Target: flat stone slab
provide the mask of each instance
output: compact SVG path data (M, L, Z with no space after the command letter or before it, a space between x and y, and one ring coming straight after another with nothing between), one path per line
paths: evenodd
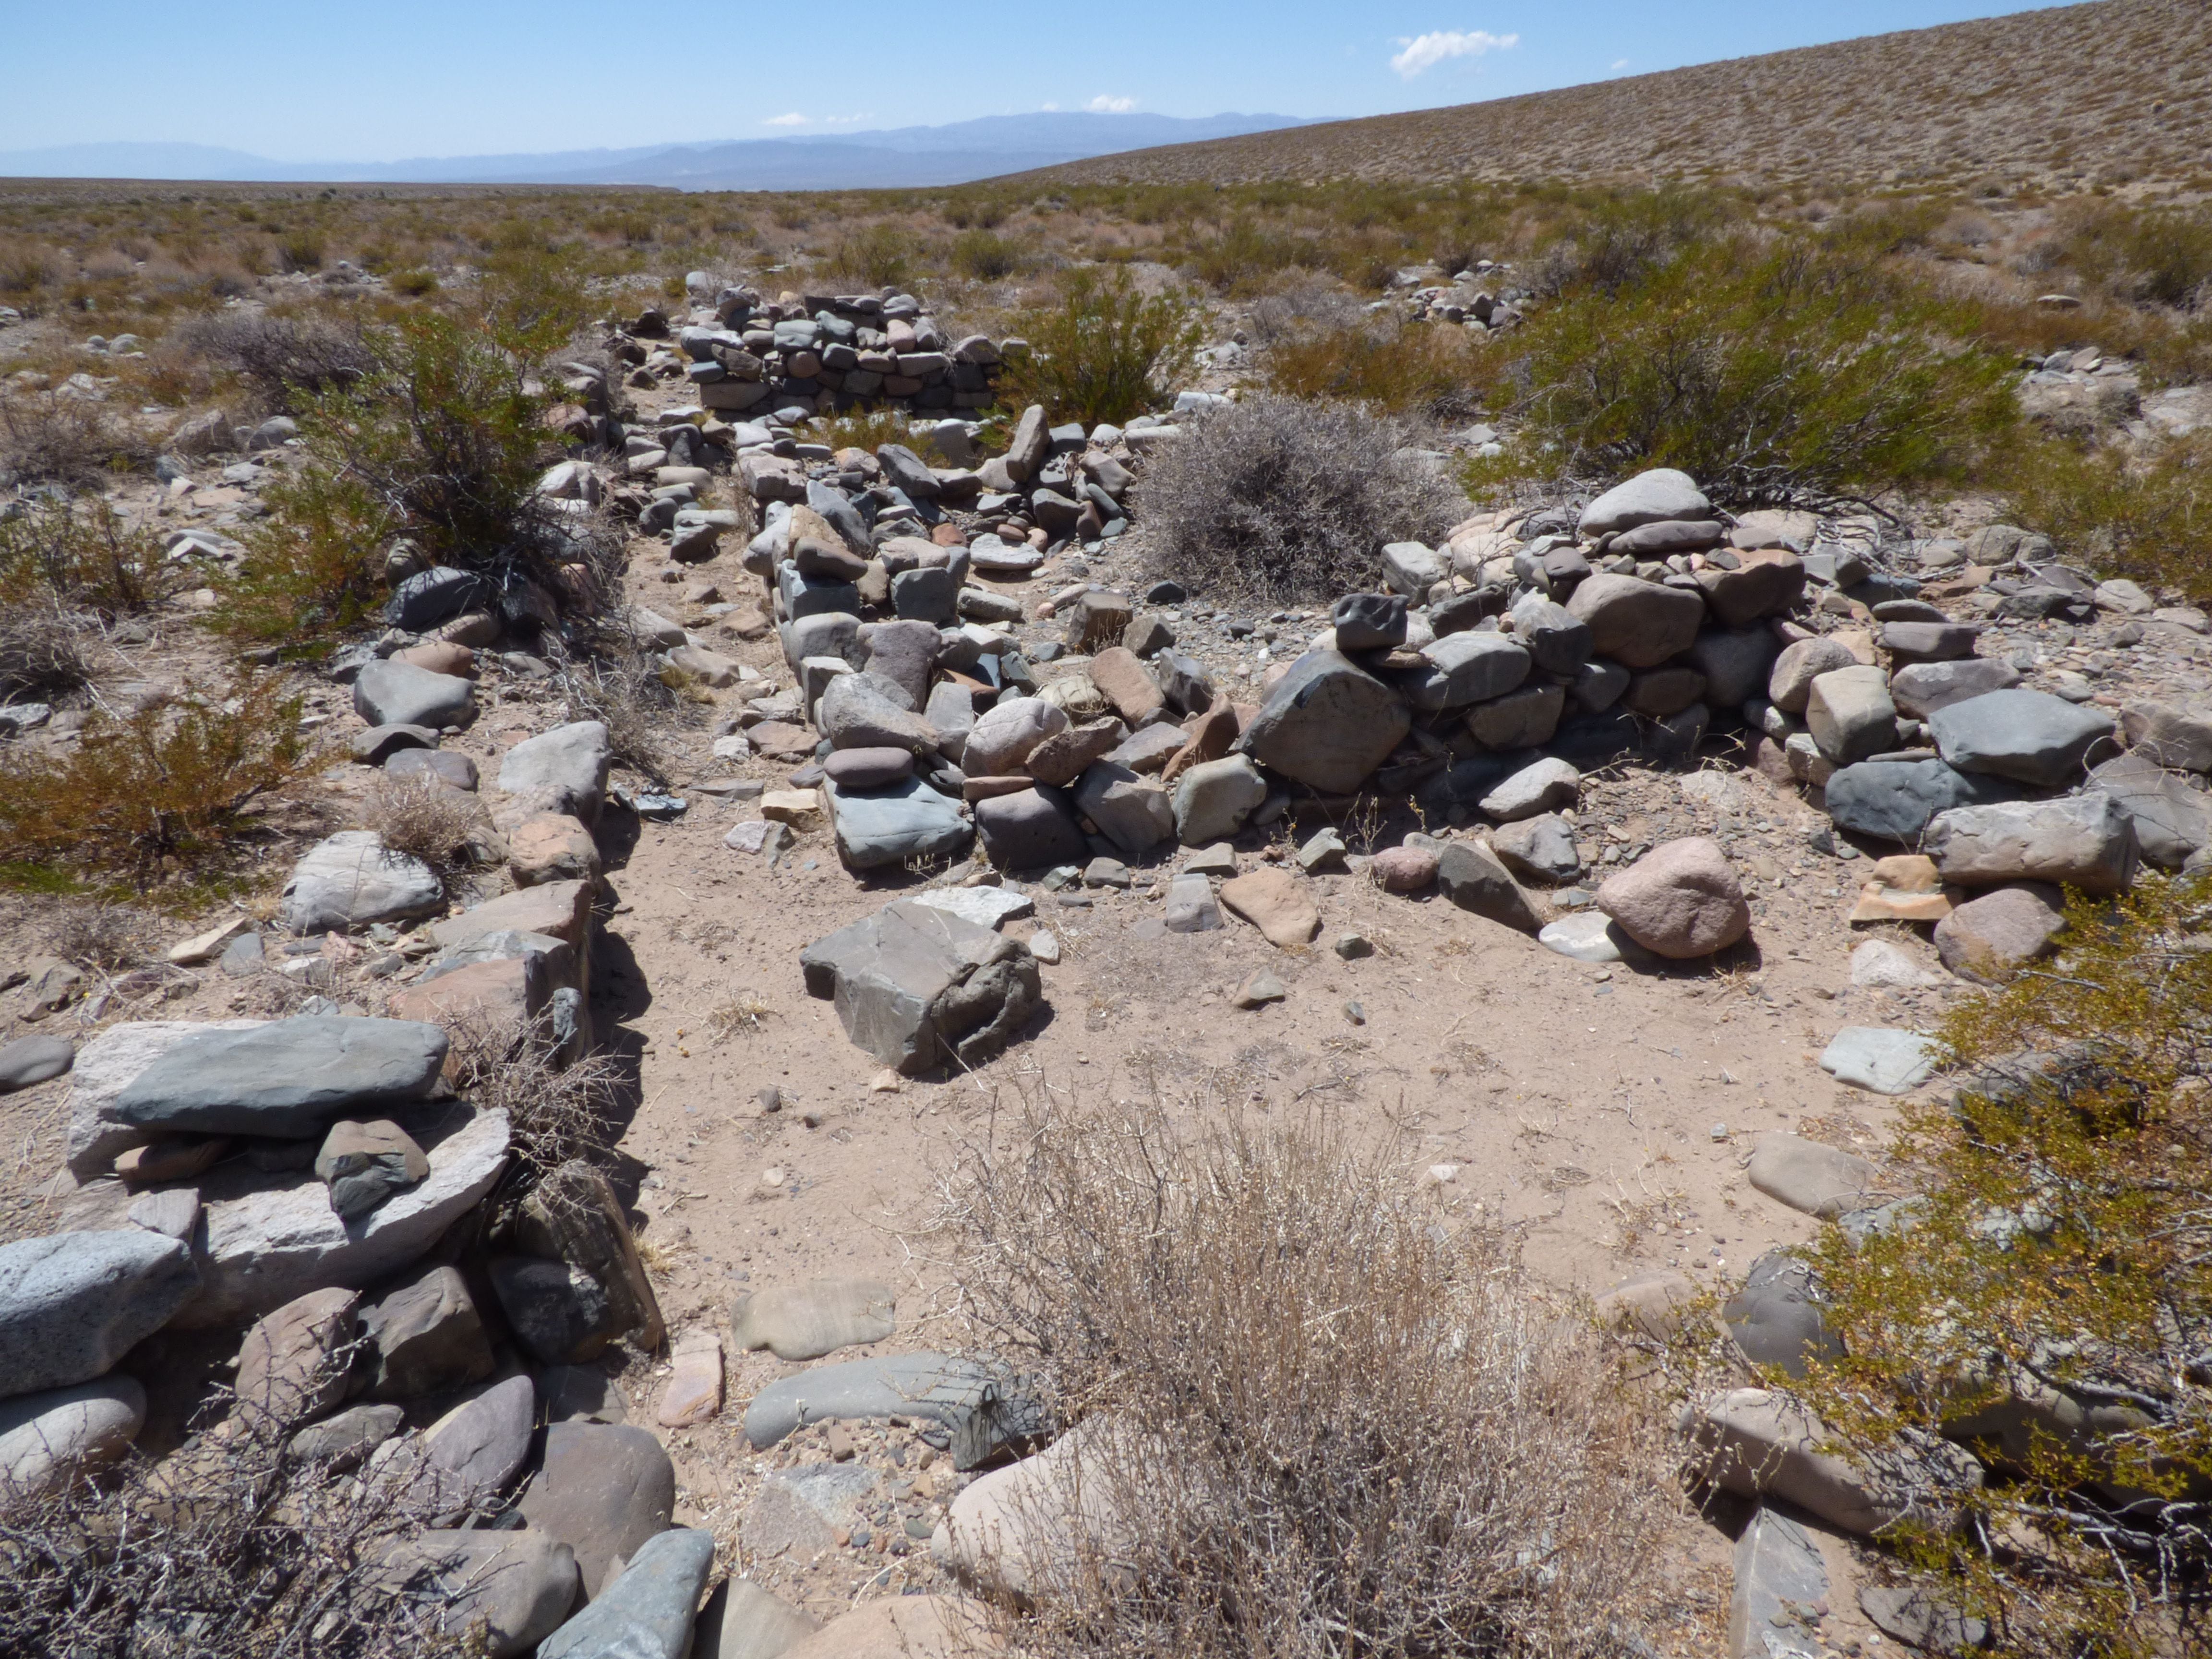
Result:
M871 1279L814 1279L802 1285L769 1288L740 1298L732 1311L733 1339L745 1350L766 1348L788 1362L816 1358L842 1348L887 1340L896 1329L896 1295L889 1285Z
M1801 1524L1762 1504L1737 1541L1728 1635L1728 1659L1819 1659L1828 1650L1819 1636L1814 1608L1826 1602L1830 1583L1816 1540Z
M2112 715L2093 706L2075 704L2051 694L2024 687L1986 692L1933 710L1926 720L1943 760L1961 771L1996 775L2043 787L2059 787L2077 777L2094 747L2115 735Z
M982 885L928 890L915 895L911 902L946 912L979 926L995 928L1006 921L1031 916L1035 911L1034 902L1026 894L1001 886Z
M67 1037L34 1036L17 1039L0 1047L0 1095L27 1087L68 1073L74 1060L75 1048Z
M241 1030L210 1030L184 1038L125 1085L103 1114L110 1122L162 1132L307 1138L319 1135L337 1115L378 1117L424 1098L435 1085L450 1045L447 1033L437 1025L410 1021L337 1016L301 1016Z
M1826 1219L1870 1206L1890 1196L1879 1166L1850 1152L1789 1133L1776 1132L1758 1135L1747 1173L1753 1188L1798 1212Z
M1926 1081L1933 1073L1936 1052L1935 1043L1917 1032L1894 1029L1863 1027L1841 1030L1819 1058L1820 1066L1841 1082L1885 1095L1901 1095Z
M200 1281L191 1252L181 1241L136 1227L115 1231L75 1231L20 1240L0 1247L0 1397L69 1387L106 1374L135 1344L162 1328L192 1296Z
M118 1157L134 1147L148 1145L155 1133L116 1123L108 1110L125 1088L173 1048L210 1032L252 1030L267 1023L257 1020L221 1021L143 1021L118 1024L87 1041L72 1071L70 1092L70 1118L65 1152L65 1166L79 1182L88 1182L109 1172Z
M428 866L409 855L387 850L374 830L346 830L331 836L307 851L295 866L281 896L279 917L285 929L298 934L312 934L421 918L441 909L446 901L442 884Z
M586 1596L597 1596L615 1559L633 1560L646 1541L669 1528L675 1500L675 1474L669 1455L651 1431L623 1424L556 1420L545 1431L543 1459L518 1505L527 1526L569 1546Z
M854 791L828 781L822 787L842 860L852 869L863 870L903 863L911 859L945 859L965 850L975 831L957 803L920 780L910 777L884 787Z
M956 1468L973 1468L1006 1442L1030 1434L1037 1426L1034 1405L1008 1392L1006 1380L978 1362L931 1351L819 1367L772 1382L756 1395L745 1415L746 1437L757 1450L775 1445L800 1426L823 1421L881 1419L895 1415L929 1420L948 1432Z
M673 1528L647 1540L638 1550L619 1577L592 1602L545 1639L538 1649L538 1659L682 1659L689 1649L699 1599L714 1559L714 1535L702 1529Z
M1621 962L1632 954L1648 957L1650 954L1636 945L1605 914L1591 909L1574 913L1544 926L1537 933L1538 942L1556 953L1585 963L1608 963Z

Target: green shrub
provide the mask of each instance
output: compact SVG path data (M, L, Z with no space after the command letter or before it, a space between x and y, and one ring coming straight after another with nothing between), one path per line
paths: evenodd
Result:
M1118 423L1164 404L1188 374L1203 334L1196 313L1182 295L1170 291L1146 297L1123 270L1107 276L1094 268L1079 267L1065 275L1055 304L1022 313L1013 331L1030 341L1030 354L1012 362L999 385L1001 398L1011 405L1042 403L1055 419Z
M915 270L915 248L912 236L897 226L879 222L858 227L838 236L830 252L830 272L860 287L873 289L905 283Z
M393 292L409 297L424 297L438 290L439 283L435 275L428 270L415 268L394 273L388 280L388 285Z
M2201 305L2212 288L2212 211L2203 207L2132 208L2100 202L2076 210L2069 216L2062 243L2065 261L2121 297L2173 307L2192 307Z
M142 433L98 401L56 392L12 393L0 392L0 486L53 483L76 489L91 488L115 474L143 471L154 459L154 447Z
M1893 281L1876 261L1797 237L1768 245L1737 235L1703 240L1654 264L1646 242L1625 234L1593 270L1575 277L1516 334L1498 391L1522 421L1518 463L1601 477L1661 465L1687 471L1723 505L1823 504L1872 498L1900 487L1961 477L2002 444L2018 420L2008 362L1966 338L1963 317Z
M1441 419L1467 415L1480 405L1473 389L1475 376L1471 343L1465 331L1441 325L1379 325L1364 322L1346 326L1300 331L1267 348L1263 361L1267 384L1275 391L1302 398L1350 400L1393 413L1419 414Z
M327 758L301 727L302 699L284 693L276 676L242 671L228 687L210 690L189 684L178 695L154 697L125 717L97 714L76 745L58 755L14 744L0 762L0 858L125 875L143 888L168 875L223 860L233 840L247 828L247 810L262 799L295 792L319 771Z
M996 281L1028 268L1033 260L1024 246L992 230L978 228L966 231L953 240L950 255L952 267L962 275L978 281Z
M2093 447L2060 440L2045 440L2023 453L2014 471L2014 483L2008 515L2014 522L2050 536L2061 551L2104 574L2129 577L2156 586L2179 586L2194 600L2212 599L2212 433L2200 431L2182 436L2153 439L2128 449L2113 444Z
M1956 1101L1907 1103L1897 1152L1925 1194L1903 1225L1872 1234L1857 1250L1835 1229L1811 1249L1846 1357L1814 1369L1804 1392L1838 1442L1877 1468L1913 1432L1939 1431L1977 1451L1992 1472L1954 1529L1906 1532L1897 1541L1910 1563L1945 1577L1970 1610L1990 1620L2004 1653L2134 1659L2203 1650L2202 1601L2212 1576L2212 1407L2204 1389L2212 1327L2212 1090L2205 1073L2212 1033L2212 885L2154 876L2108 907L2075 901L2059 961L1960 1004L1939 1033L1966 1082Z
M42 601L65 607L89 609L106 617L146 610L176 582L157 537L143 526L133 526L103 500L75 502L46 499L29 501L12 517L0 518L0 605L10 607Z

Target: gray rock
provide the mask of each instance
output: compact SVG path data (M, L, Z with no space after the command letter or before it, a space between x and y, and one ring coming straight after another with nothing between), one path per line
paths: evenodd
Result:
M1937 1052L1936 1044L1918 1032L1886 1028L1848 1027L1839 1031L1820 1056L1820 1066L1843 1083L1892 1097L1905 1093L1932 1077Z
M2190 786L2138 750L2133 750L2091 769L2089 786L2112 797L2130 816L2142 858L2167 872L2180 869L2194 854L2212 842L2212 794ZM4 1071L5 1051L0 1051L0 1071Z
M586 1596L597 1596L615 1562L633 1560L647 1540L669 1528L675 1500L675 1474L669 1455L652 1433L640 1427L580 1421L555 1421L546 1429L543 1459L517 1506L528 1527L570 1547Z
M476 574L449 567L433 567L405 578L394 590L383 611L387 624L412 633L422 633L465 611L485 605L491 597L488 584Z
M726 1580L710 1597L699 1620L694 1650L696 1659L781 1659L783 1654L820 1628L818 1621L745 1577Z
M524 1465L530 1449L536 1403L535 1387L529 1376L517 1376L493 1384L447 1412L416 1439L389 1442L371 1459L370 1473L410 1500L442 1516L456 1516L502 1492Z
M622 1331L605 1285L586 1268L561 1261L511 1255L494 1258L488 1265L488 1274L501 1309L519 1342L538 1363L556 1365L577 1364L597 1358Z
M443 1028L418 1022L331 1016L305 1016L268 1023L246 1030L211 1030L175 1044L124 1087L103 1114L112 1122L159 1131L305 1138L318 1135L339 1115L379 1112L422 1101L435 1085L450 1044Z
M1468 708L1465 723L1470 736L1493 750L1516 750L1539 747L1550 741L1565 709L1565 690L1553 684L1527 686Z
M1691 647L1706 616L1705 600L1694 588L1673 587L1626 575L1601 573L1579 584L1566 605L1571 615L1590 628L1592 653L1611 659L1631 670L1654 668Z
M408 855L386 850L374 830L349 830L335 833L313 847L296 864L281 895L279 918L292 933L312 934L418 919L444 908L444 887L429 866Z
M1537 935L1538 942L1553 951L1576 960L1595 963L1656 960L1601 912L1588 909L1573 913L1544 927Z
M2202 773L2212 772L2212 709L2144 702L2124 705L2121 721L2130 744L2154 763Z
M91 1037L78 1055L69 1093L70 1113L65 1153L66 1167L80 1183L109 1174L118 1155L152 1140L153 1133L115 1123L107 1115L108 1109L125 1088L170 1048L213 1030L250 1030L265 1022L251 1020L222 1021L148 1021L120 1023Z
M1034 870L1085 861L1090 852L1079 825L1059 790L1035 787L986 799L974 804L975 823L988 857L1002 869Z
M690 1649L694 1618L714 1555L714 1535L699 1528L676 1528L658 1534L642 1544L619 1577L585 1609L544 1639L538 1649L538 1659L684 1659Z
M1493 851L1515 877L1553 884L1573 881L1583 871L1571 828L1556 814L1549 813L1507 823L1492 834L1491 843Z
M396 781L416 776L427 776L455 789L473 793L478 784L477 769L472 759L459 751L418 748L400 750L390 757L383 768L386 779Z
M1598 496L1583 509L1578 522L1578 534L1583 540L1666 520L1704 520L1711 518L1711 504L1688 474L1672 469L1655 469L1641 473Z
M1925 832L1923 851L1935 859L1945 880L1972 886L1986 886L2025 880L2067 884L2102 897L2124 891L2132 882L2138 856L2133 822L2126 810L2109 794L2096 790L2078 796L1954 809L1936 816Z
M1728 536L1727 527L1711 520L1662 520L1642 525L1618 534L1607 550L1609 556L1629 555L1641 560L1662 558L1668 554L1706 550L1719 545Z
M116 1231L80 1231L25 1239L0 1246L0 1398L68 1387L105 1374L137 1343L166 1325L197 1290L199 1277L191 1252L181 1241L131 1227Z
M1899 668L1891 676L1890 692L1899 711L1911 719L1925 720L1936 710L1969 699L2019 686L2021 674L2008 662L2000 659L1972 657L1957 660L1919 663Z
M1987 1646L1990 1633L1986 1622L1936 1598L1934 1591L1923 1586L1866 1585L1858 1591L1859 1606L1869 1620L1886 1634L1925 1651L1942 1654L1961 1653Z
M1787 1206L1826 1220L1883 1201L1885 1183L1879 1165L1850 1152L1790 1133L1771 1131L1757 1135L1747 1173L1752 1187Z
M945 645L936 628L920 622L895 622L867 625L860 636L863 671L895 683L907 694L909 708L920 709L929 700L931 676Z
M1964 1452L1907 1437L1888 1453L1880 1473L1822 1448L1832 1438L1825 1427L1802 1405L1784 1394L1755 1387L1729 1390L1684 1411L1682 1424L1704 1455L1700 1474L1710 1484L1742 1497L1781 1498L1838 1529L1857 1536L1872 1536L1909 1516L1941 1524L1947 1496L1980 1485L1980 1467Z
M2092 707L2072 703L2048 693L2018 687L1966 699L1933 711L1927 721L1943 760L1961 771L1996 775L2044 787L2060 787L2079 776L2094 747L2114 737L2111 716Z
M1437 883L1447 898L1462 908L1534 936L1542 925L1528 897L1500 860L1480 842L1455 840L1443 843L1437 850Z
M914 709L905 690L895 682L871 672L836 677L830 681L822 694L817 723L836 749L888 747L902 748L918 755L933 755L939 747L939 734Z
M0 1504L9 1504L36 1498L69 1481L88 1465L114 1462L125 1455L143 1423L147 1406L143 1389L135 1378L119 1373L67 1387L21 1395L0 1401Z
M1000 886L981 885L930 889L915 894L908 902L947 912L978 926L996 928L1006 921L1034 915L1034 902L1021 891Z
M963 688L948 680L931 688L924 711L924 718L939 736L939 753L955 764L963 764L968 736L976 722L971 695Z
M204 1180L200 1291L176 1316L179 1326L204 1328L269 1311L314 1289L333 1285L359 1288L392 1273L417 1258L495 1186L505 1167L508 1141L507 1114L455 1103L437 1116L410 1123L410 1130L428 1157L431 1174L421 1184L399 1194L369 1214L347 1224L331 1211L325 1186L307 1173L265 1173L233 1165Z
M390 1291L362 1310L361 1323L374 1358L371 1394L380 1401L404 1400L462 1386L490 1376L495 1362L477 1309L459 1272L441 1265Z
M1705 678L1704 700L1716 707L1733 708L1765 690L1781 644L1770 629L1761 625L1736 629L1709 629L1701 633L1691 648L1687 660Z
M1565 760L1553 757L1540 760L1516 771L1480 798L1481 811L1497 821L1507 823L1578 805L1582 778L1580 771Z
M744 1350L768 1349L787 1363L817 1358L846 1346L880 1342L896 1331L896 1295L889 1285L870 1279L812 1279L801 1285L775 1287L738 1297L732 1311L732 1329L736 1344Z
M297 1431L286 1443L287 1456L300 1462L331 1464L337 1471L353 1468L400 1431L405 1414L404 1408L392 1403L357 1406Z
M919 568L901 573L890 580L891 603L896 615L902 619L917 620L936 624L950 623L956 619L961 586L959 578L951 569L941 567Z
M884 787L854 791L830 781L823 788L840 855L849 869L864 870L902 863L911 859L950 859L965 851L975 831L955 802L919 780L909 777Z
M354 684L353 701L356 710L370 726L410 725L437 729L469 724L475 717L474 682L464 678L439 673L392 659L382 659L364 665Z
M1781 649L1773 664L1768 678L1767 696L1775 707L1790 714L1803 714L1814 680L1822 674L1856 665L1856 659L1848 647L1839 641L1822 635L1794 641Z
M518 743L507 750L501 763L497 787L511 795L532 797L548 811L567 814L588 826L596 823L604 799L612 753L605 724L595 720L568 723Z
M76 1056L71 1041L61 1036L37 1036L19 1038L0 1047L0 1095L56 1078L69 1072Z
M400 725L373 726L354 735L348 744L353 758L362 764L383 766L398 754L412 750L436 750L440 741L440 733L432 728L418 726Z
M1078 781L1073 792L1077 810L1121 850L1135 856L1177 835L1171 797L1164 787L1103 758L1090 766Z
M550 1366L540 1372L540 1389L548 1423L575 1420L619 1425L627 1422L627 1407L622 1393L600 1364L580 1366Z
M490 1659L508 1659L529 1651L561 1626L574 1601L579 1580L574 1553L565 1543L527 1528L469 1530L425 1529L397 1546L386 1557L379 1577L416 1596L435 1599L441 1628L457 1635L480 1623Z
M950 1432L955 1468L969 1469L1036 1427L1036 1407L1015 1391L1008 1379L979 1361L924 1352L818 1367L771 1382L756 1395L744 1417L744 1434L756 1450L775 1445L799 1427L822 1421L872 1419L897 1416L928 1421Z
M1356 791L1406 736L1412 721L1404 703L1391 690L1334 651L1308 651L1275 684L1237 747L1271 770L1323 793L1345 794Z
M1267 781L1248 757L1236 755L1189 767L1176 781L1171 801L1177 836L1184 846L1203 846L1233 836L1267 797Z
M1450 575L1449 559L1418 542L1401 542L1385 544L1381 554L1384 582L1393 592L1418 598L1425 596L1431 588Z
M1816 1542L1802 1525L1762 1504L1737 1540L1728 1633L1728 1659L1820 1659L1828 1650L1817 1634L1816 1607L1826 1605L1830 1583Z
M1568 677L1577 675L1587 664L1592 650L1591 629L1564 607L1532 591L1512 607L1513 638L1528 650L1538 671Z
M1743 628L1761 618L1790 611L1799 602L1808 572L1805 564L1795 555L1782 550L1753 550L1740 556L1734 569L1714 565L1695 572L1692 579L1715 617L1723 627Z
M1933 939L1944 966L1956 975L1981 983L2000 983L2012 977L2018 969L2053 948L2065 925L2063 890L2043 883L2023 883L1995 889L1959 905L1936 923Z
M909 1073L927 1070L951 1054L973 1065L1014 1038L1041 1000L1036 962L1022 945L945 912L900 901L810 945L800 957L809 994L833 1001L849 1040L878 1059Z
M1883 622L1877 635L1877 643L1900 666L1962 660L1974 657L1982 629L1978 625L1923 620L1893 620Z
M1407 641L1407 599L1401 594L1355 593L1340 597L1331 611L1337 650L1347 652L1387 649Z
M1814 1277L1805 1264L1781 1248L1767 1251L1752 1264L1743 1285L1723 1303L1722 1316L1736 1346L1752 1364L1777 1366L1790 1377L1802 1379L1811 1360L1832 1361L1843 1356L1842 1344L1824 1324Z
M1805 708L1805 721L1821 754L1840 768L1897 747L1896 711L1887 690L1887 677L1881 668L1856 665L1824 673L1813 680Z
M1211 882L1204 873L1187 872L1176 876L1170 883L1164 907L1163 925L1170 933L1186 933L1219 930L1224 925Z
M822 762L826 781L848 791L867 791L892 787L911 780L915 775L915 756L903 749L849 749L833 752Z
M1429 666L1395 673L1392 678L1412 708L1427 712L1461 708L1500 697L1519 687L1528 676L1532 659L1528 649L1501 634L1468 631L1449 635L1419 648Z
M1826 784L1825 805L1834 824L1850 833L1904 842L1915 842L1936 816L1957 807L2005 801L2016 797L2020 788L2008 781L1960 773L1937 759L1918 761L1865 761L1838 769Z
M1065 709L1036 696L1003 697L987 712L975 719L966 743L962 764L967 776L1003 776L1020 774L1030 755L1046 740L1069 729L1071 723Z

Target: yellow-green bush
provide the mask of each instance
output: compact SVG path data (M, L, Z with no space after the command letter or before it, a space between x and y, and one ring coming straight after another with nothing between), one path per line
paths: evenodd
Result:
M1203 331L1193 307L1177 293L1144 295L1125 270L1106 276L1092 268L1076 268L1063 277L1056 302L1018 314L1013 331L1030 342L1030 352L1010 363L998 387L1002 399L1014 404L1042 403L1055 419L1079 418L1085 423L1121 422L1165 402L1188 374Z
M2061 551L2106 575L2126 576L2156 586L2177 586L2196 601L2212 599L2212 432L2199 431L2182 436L2152 439L2130 447L2108 444L2094 447L2058 438L2041 441L2023 453L2015 469L2008 514L2015 522L2050 536Z

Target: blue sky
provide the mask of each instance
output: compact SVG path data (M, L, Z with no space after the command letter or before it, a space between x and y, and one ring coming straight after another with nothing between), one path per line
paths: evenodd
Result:
M2022 9L1963 0L1863 0L1849 6L1790 0L1119 0L1064 9L942 0L839 0L835 5L773 8L713 0L369 0L361 4L290 0L55 5L18 0L0 27L0 150L112 140L188 142L236 148L283 161L348 161L629 145L920 125L1044 108L1127 108L1186 117L1234 111L1345 117L1456 103Z

